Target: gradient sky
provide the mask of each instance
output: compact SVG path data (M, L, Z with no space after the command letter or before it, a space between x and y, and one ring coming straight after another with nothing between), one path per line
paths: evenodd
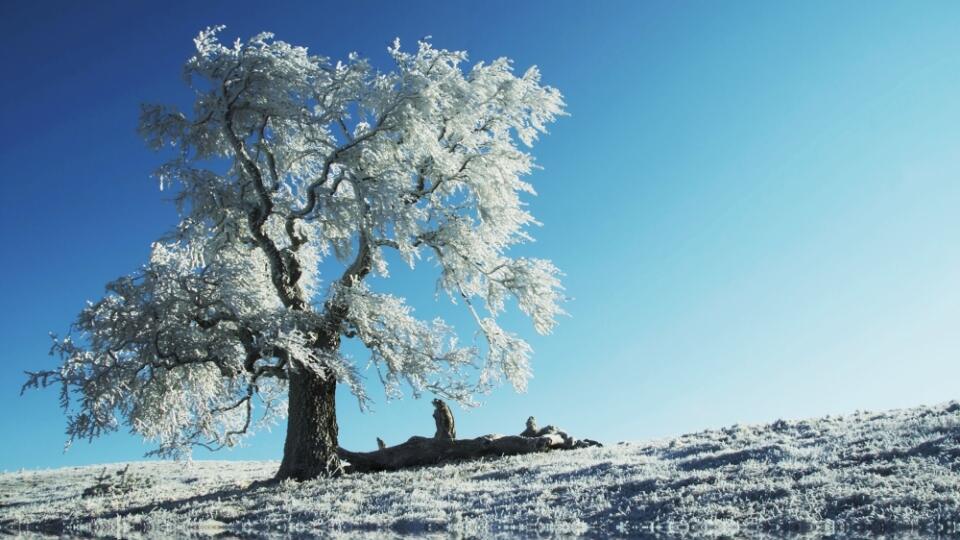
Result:
M195 34L208 25L225 24L227 41L269 29L279 38L337 59L354 50L385 67L386 47L396 35L409 46L428 34L437 47L469 50L471 62L509 56L520 70L537 63L546 82L564 92L569 111L533 151L543 168L530 178L540 195L528 201L543 226L526 252L553 259L565 272L570 314L552 335L540 338L520 315L506 320L535 346L534 377L525 395L504 387L485 397L481 408L455 411L460 436L519 431L528 415L604 442L656 438L727 425L936 403L960 397L960 50L960 4L953 2L612 2L272 3L232 2L6 2L0 10L1 79L0 300L0 431L9 436L0 448L0 471L139 459L149 447L124 432L62 451L65 424L54 389L18 396L23 370L53 366L47 332L64 333L85 301L100 298L105 283L146 263L150 243L177 220L150 174L162 157L149 151L135 133L140 102L182 102L191 98L180 76ZM376 412L361 414L347 392L340 392L341 444L353 449L372 449L377 435L391 444L434 430L428 399L384 402L382 390L371 386ZM282 449L283 425L248 440L249 447L215 455L198 450L197 459L279 459ZM394 291L410 298L424 315L448 309L434 303L429 275L399 274Z

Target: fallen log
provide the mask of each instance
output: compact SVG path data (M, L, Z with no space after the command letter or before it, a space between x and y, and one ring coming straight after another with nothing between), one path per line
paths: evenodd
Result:
M403 443L393 446L382 446L378 450L367 452L354 452L341 448L337 449L339 456L350 464L349 469L354 472L393 471L408 468L426 466L455 461L475 460L486 457L496 457L549 451L601 446L598 442L587 439L578 440L553 426L538 428L533 417L528 418L525 430L519 435L487 435L471 439L455 439L453 416L446 404L439 400L434 400L434 417L437 427L437 433L433 438L414 436Z

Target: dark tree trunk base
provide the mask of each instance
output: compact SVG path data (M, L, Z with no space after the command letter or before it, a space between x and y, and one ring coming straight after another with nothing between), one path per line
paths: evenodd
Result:
M394 471L407 468L428 466L455 461L475 460L480 458L535 453L558 449L562 450L600 446L598 442L587 439L577 440L553 426L538 429L532 416L527 422L527 429L520 435L488 435L472 439L447 438L448 428L452 429L452 415L435 415L439 435L433 438L415 436L401 444L369 452L352 452L342 448L337 449L339 456L350 463L349 471L355 472Z
M292 373L289 380L289 400L288 425L285 442L283 459L276 477L279 480L291 479L301 481L321 477L337 476L343 472L341 461L335 449L338 447L338 429L335 412L335 402L336 380L332 373L327 373L325 378L305 368Z

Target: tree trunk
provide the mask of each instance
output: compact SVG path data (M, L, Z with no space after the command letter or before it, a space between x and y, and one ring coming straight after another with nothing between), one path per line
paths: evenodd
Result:
M336 378L329 372L325 378L309 370L303 368L290 372L288 423L283 458L276 479L308 480L322 476L333 476L342 473L342 465L337 454L338 442L338 430L335 407Z

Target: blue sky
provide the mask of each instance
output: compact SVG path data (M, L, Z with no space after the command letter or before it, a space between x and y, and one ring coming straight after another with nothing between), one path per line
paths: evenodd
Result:
M52 366L47 332L64 333L86 300L99 298L107 281L134 270L147 259L150 243L177 219L149 174L161 159L141 143L135 131L140 102L182 102L190 97L179 75L197 30L226 23L225 40L270 30L280 38L337 59L354 50L385 66L385 48L396 35L409 45L429 34L437 47L468 50L472 61L511 56L520 70L537 63L546 82L563 91L570 111L533 150L542 168L530 179L540 194L528 202L543 225L528 252L553 259L565 272L570 314L551 336L539 337L522 317L508 317L511 326L534 343L534 377L525 395L503 386L472 411L456 411L460 436L519 431L527 414L605 442L657 438L711 427L940 402L960 397L960 246L960 4L943 2L685 2L283 3L7 2L0 15L0 44L5 52L0 101L4 128L0 133L0 239L2 243L0 333L0 430L16 443L0 445L0 471L138 459L149 447L124 432L62 452L64 422L54 389L18 397L23 370ZM370 449L378 435L391 444L433 430L427 399L386 402L375 385L376 412L363 414L342 390L339 413L343 446ZM283 425L250 439L248 448L196 458L278 459L283 443ZM448 309L434 304L428 276L399 276L394 289L426 313Z

